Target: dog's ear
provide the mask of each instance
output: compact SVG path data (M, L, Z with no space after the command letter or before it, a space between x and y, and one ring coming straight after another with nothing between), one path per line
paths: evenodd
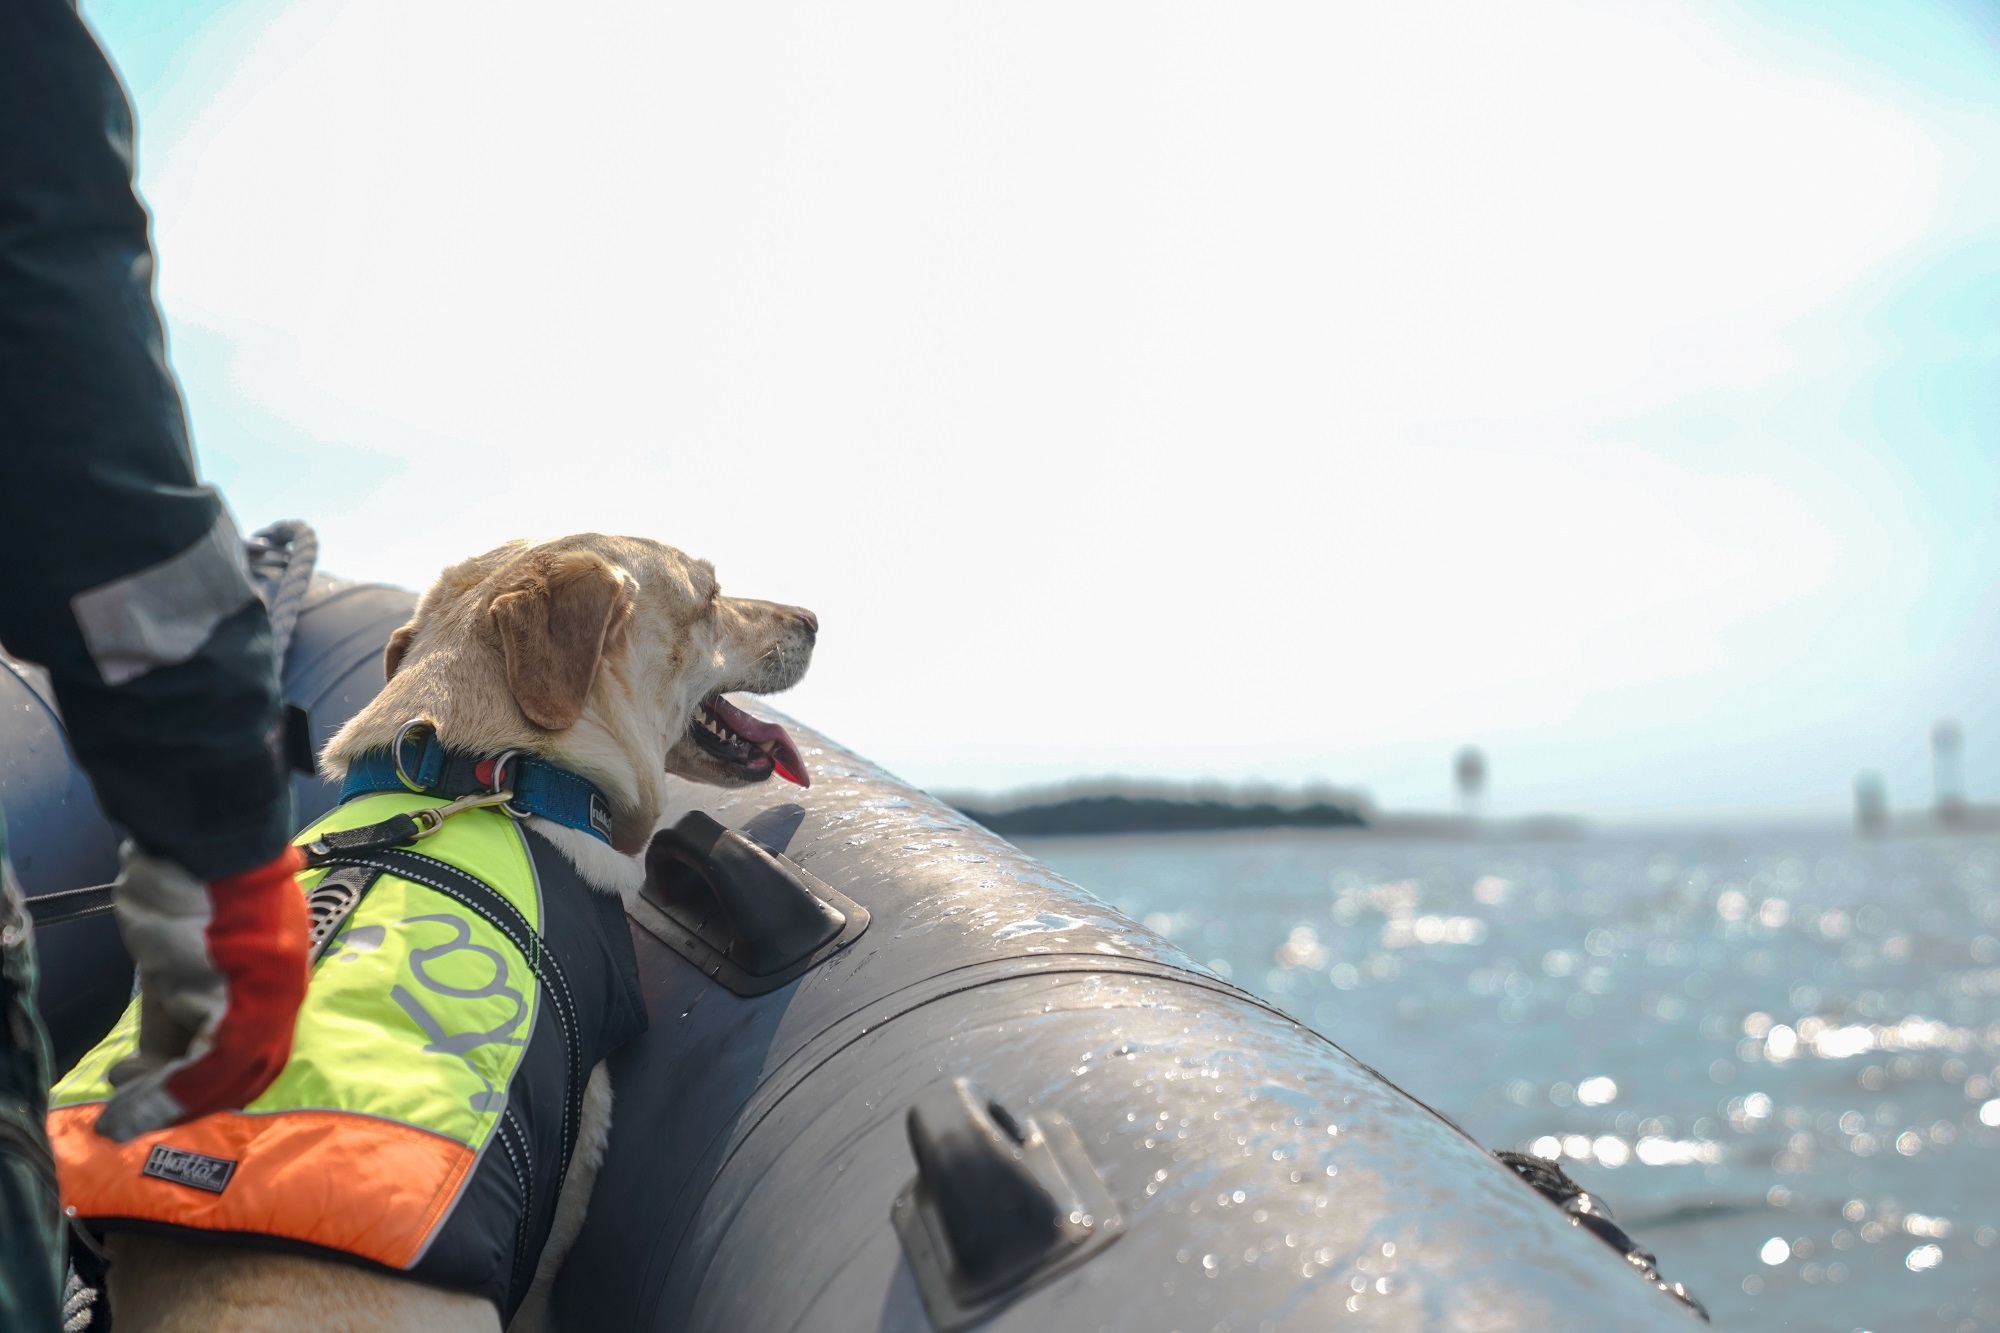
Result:
M490 614L502 642L509 685L521 712L534 724L549 730L564 730L577 721L603 658L632 613L636 598L631 577L589 551L565 551L531 555L508 581L507 587L490 603Z
M416 623L414 619L391 632L384 653L384 682L393 679L415 635Z

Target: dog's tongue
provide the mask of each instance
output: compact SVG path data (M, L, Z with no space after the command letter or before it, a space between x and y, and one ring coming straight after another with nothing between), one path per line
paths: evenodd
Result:
M728 728L754 745L769 745L775 774L803 788L809 787L810 781L806 766L785 729L778 724L755 718L717 694L710 702L711 709Z

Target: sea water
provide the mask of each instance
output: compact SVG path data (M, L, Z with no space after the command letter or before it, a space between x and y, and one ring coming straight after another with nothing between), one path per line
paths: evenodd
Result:
M1869 842L1830 828L1605 833L1570 842L1409 841L1335 830L1026 840L1028 850L1220 972L1279 1005L1453 1120L1484 1145L1553 1156L1710 1308L1720 1329L2000 1330L2000 837L1942 836Z

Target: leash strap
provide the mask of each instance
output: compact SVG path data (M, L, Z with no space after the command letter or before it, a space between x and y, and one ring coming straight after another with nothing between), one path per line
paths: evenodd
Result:
M382 822L353 829L323 833L303 848L308 870L319 868L339 857L389 849L416 841L424 835L425 829L410 814L398 814Z
M411 724L406 726L393 747L361 754L350 766L340 795L343 803L358 796L383 792L410 791L449 798L491 794L504 789L512 791L509 813L536 815L610 842L611 818L608 803L599 788L583 777L534 756L514 752L485 757L448 749L426 725Z
M72 921L110 913L113 909L112 898L113 884L102 884L61 891L27 899L24 904L37 929L44 929Z
M422 809L395 815L384 821L347 830L327 831L302 848L308 869L317 869L338 857L402 847L438 832L450 817L468 809L511 805L514 793L504 790L462 796L440 807Z

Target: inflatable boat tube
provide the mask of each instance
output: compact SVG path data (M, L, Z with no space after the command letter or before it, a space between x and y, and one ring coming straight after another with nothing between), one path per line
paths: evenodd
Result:
M553 1294L554 1327L651 1333L1012 1330L1529 1329L1688 1329L1695 1317L1594 1202L1553 1171L1518 1173L1324 1037L1205 969L997 837L789 719L814 777L807 793L770 784L731 792L679 783L630 915L650 1018L648 1033L613 1057L614 1125L587 1222ZM59 721L30 672L0 672L0 789L24 885L33 899L109 878L116 840L63 746ZM321 743L379 687L381 647L415 602L400 590L314 579L284 669L286 696ZM102 913L39 927L45 1007L67 1062L112 1021L129 992L130 970ZM299 776L301 819L331 804L328 784Z

